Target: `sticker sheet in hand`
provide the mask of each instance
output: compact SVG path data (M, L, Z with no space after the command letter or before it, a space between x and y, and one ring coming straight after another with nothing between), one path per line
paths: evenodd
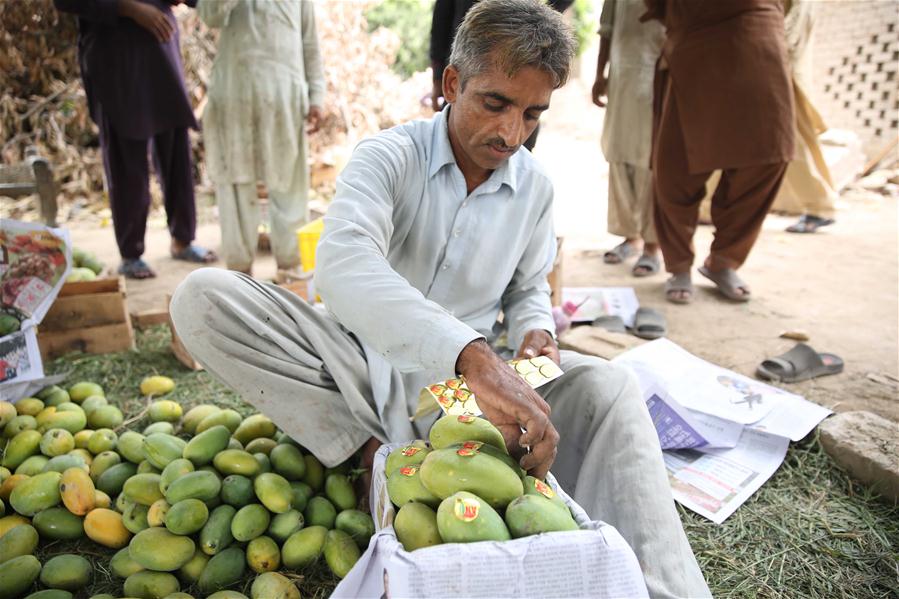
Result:
M471 415L478 416L483 413L477 404L475 396L465 383L464 378L455 378L429 385L422 390L420 396L420 404L428 398L435 400L446 415ZM539 356L534 358L511 360L507 362L528 385L535 389L561 376L563 372L560 367L547 356Z

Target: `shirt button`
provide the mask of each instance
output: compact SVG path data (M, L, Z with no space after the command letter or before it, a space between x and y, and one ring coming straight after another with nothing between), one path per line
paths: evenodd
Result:
M453 233L454 237L459 237L461 233L461 229L455 229Z
M468 203L467 199L466 201L463 202L461 206L463 208L467 207Z
M449 264L447 263L446 263L442 265L441 269L443 270L447 270L449 268Z

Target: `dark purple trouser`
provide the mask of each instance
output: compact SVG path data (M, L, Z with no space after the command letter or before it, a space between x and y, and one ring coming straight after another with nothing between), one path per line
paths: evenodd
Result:
M121 257L125 259L139 258L144 252L144 239L150 204L148 150L152 150L153 162L163 193L169 231L173 239L183 243L191 243L195 238L196 217L190 143L186 127L161 132L148 139L129 139L119 135L106 117L100 119L100 140L115 233Z

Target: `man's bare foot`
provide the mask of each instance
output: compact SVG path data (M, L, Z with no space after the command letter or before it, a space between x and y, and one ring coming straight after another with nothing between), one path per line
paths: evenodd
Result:
M673 273L665 284L665 289L666 299L672 303L681 304L687 304L692 300L694 289L692 284L690 271L680 273Z

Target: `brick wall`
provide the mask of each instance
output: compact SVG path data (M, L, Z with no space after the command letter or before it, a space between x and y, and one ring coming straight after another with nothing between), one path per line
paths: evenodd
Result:
M880 152L899 132L899 100L897 74L899 67L899 4L894 0L819 0L813 43L812 99L830 127L853 130L861 137L864 150L869 157Z

